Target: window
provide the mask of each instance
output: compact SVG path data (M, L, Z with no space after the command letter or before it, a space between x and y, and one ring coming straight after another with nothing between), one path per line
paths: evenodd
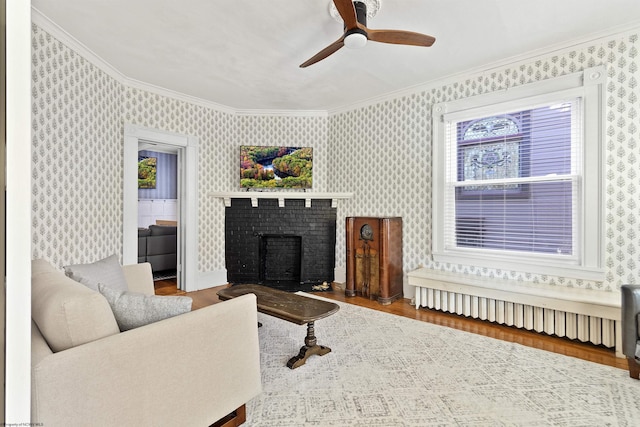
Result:
M433 252L435 261L596 280L603 280L602 259L602 158L602 94L605 71L604 67L495 93L437 105L434 109L434 190Z

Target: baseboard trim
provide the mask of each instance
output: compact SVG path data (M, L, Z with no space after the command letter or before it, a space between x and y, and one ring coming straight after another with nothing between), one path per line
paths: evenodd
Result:
M189 287L188 291L193 291L207 289L218 286L224 285L228 283L227 278L227 273L226 269L222 270L218 270L201 273L198 275L198 279L196 285L196 289L192 289Z
M341 283L346 283L346 267L344 266L340 266L342 267L338 267L334 268L334 282Z

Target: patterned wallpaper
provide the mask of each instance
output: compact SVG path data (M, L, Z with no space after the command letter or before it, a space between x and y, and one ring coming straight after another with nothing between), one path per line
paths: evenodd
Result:
M239 190L239 146L243 144L275 144L308 145L313 147L316 166L314 170L314 191L326 191L328 163L326 159L327 144L326 117L238 116L138 89L126 87L91 64L41 29L33 25L33 173L33 257L43 257L60 266L72 263L90 262L113 253L121 254L122 230L122 184L123 126L127 123L197 136L199 140L199 272L224 270L224 207L222 201L208 197L209 192Z
M220 191L233 184L233 178L228 171L232 160L232 152L235 145L233 133L235 119L233 115L133 88L126 88L123 108L124 122L183 134L193 135L199 137L199 157L198 161L199 177L199 228L199 254L198 267L201 272L224 269L224 211L219 200L212 199L206 195L212 191Z
M429 253L431 237L430 225L431 195L430 187L431 171L431 162L429 142L431 129L430 112L431 94L416 94L368 107L332 116L329 125L329 135L331 142L328 156L331 160L332 170L331 191L354 192L354 198L338 204L338 221L336 265L346 267L346 256L344 221L347 216L399 216L403 218L403 259L405 272L417 267Z
M34 258L46 258L58 266L80 262L89 262L121 251L122 239L122 158L123 154L121 104L122 86L106 74L48 34L33 25L32 54L32 95L33 99L32 120L33 135L32 148L32 250Z
M639 283L638 269L640 242L638 190L640 186L637 163L640 158L638 115L640 108L639 35L638 31L601 40L573 49L476 75L470 75L445 85L353 111L334 115L330 119L330 156L338 167L332 171L336 177L334 191L355 191L356 197L339 210L339 217L355 213L359 215L401 215L404 223L404 268L406 272L421 266L468 273L584 288L618 289L622 283ZM606 63L608 72L606 108L606 261L606 280L602 283L502 270L494 270L456 265L441 265L432 261L430 256L431 234L430 228L431 206L431 106L436 103L469 97L583 70L583 69ZM344 251L338 248L337 265L345 265ZM344 232L337 241L344 242Z
M447 84L326 117L269 115L237 115L123 85L34 25L33 30L33 129L33 255L46 258L58 265L88 261L120 251L122 220L122 135L124 122L197 136L200 144L199 175L199 271L204 272L224 269L224 209L221 201L207 197L208 192L238 190L238 147L243 144L304 144L314 148L314 191L354 192L354 199L338 203L336 267L345 267L344 222L345 216L402 216L404 225L404 272L423 266L579 287L619 288L622 283L639 283L638 267L640 246L638 223L640 216L637 193L640 186L637 165L640 154L637 113L640 109L638 42L639 32L626 33L496 70L467 76ZM606 282L595 283L507 271L492 271L449 265L436 265L430 260L431 174L431 106L435 103L472 96L582 70L602 63L608 66L606 125Z

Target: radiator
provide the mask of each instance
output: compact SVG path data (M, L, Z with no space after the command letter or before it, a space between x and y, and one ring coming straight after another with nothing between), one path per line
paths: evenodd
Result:
M600 345L611 348L616 346L615 320L539 307L494 299L422 287L416 287L415 302L417 308L423 307L479 319L538 332Z

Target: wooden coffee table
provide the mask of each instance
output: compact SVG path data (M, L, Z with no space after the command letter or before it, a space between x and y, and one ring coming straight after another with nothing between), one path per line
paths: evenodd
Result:
M338 311L339 307L337 304L275 289L260 285L246 284L248 285L234 285L216 292L220 300L226 300L250 293L256 294L257 300L257 308L259 312L279 318L300 325L307 323L307 335L304 340L305 344L300 350L299 354L288 361L287 365L290 369L294 369L304 364L310 355L324 355L332 351L329 347L318 345L315 335L314 325L315 321L326 317Z

